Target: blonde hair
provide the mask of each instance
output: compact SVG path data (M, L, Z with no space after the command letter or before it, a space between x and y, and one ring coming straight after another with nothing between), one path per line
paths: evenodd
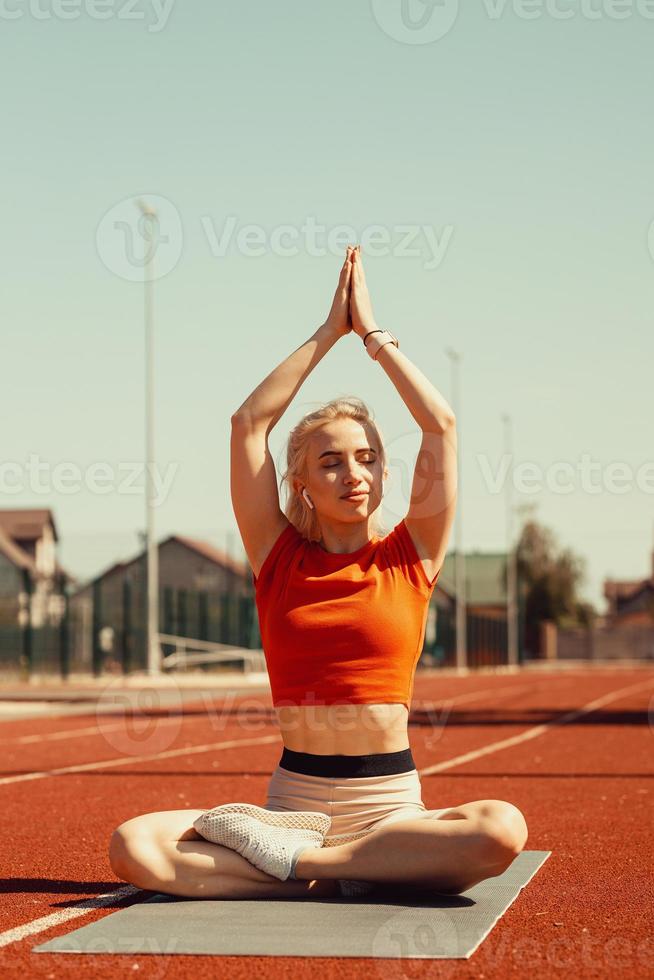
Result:
M295 478L306 485L308 473L308 457L310 441L313 434L326 423L341 418L350 418L358 422L376 436L382 468L383 480L387 474L386 455L381 432L365 403L356 396L347 396L333 399L302 418L290 432L286 449L286 469L281 478L281 482L287 485L288 498L284 511L286 517L304 537L311 541L320 540L321 534L315 508L309 508L293 486ZM387 531L378 518L379 507L371 519L371 531L374 536L383 537Z

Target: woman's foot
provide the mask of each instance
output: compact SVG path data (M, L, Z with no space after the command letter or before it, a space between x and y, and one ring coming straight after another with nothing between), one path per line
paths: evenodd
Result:
M377 883L373 882L344 879L339 879L338 884L341 897L362 897L369 894L375 890Z
M362 897L369 894L374 891L377 883L365 881L345 879L338 879L338 894L343 897L352 898ZM336 835L331 835L324 840L323 847L332 847L351 842L365 837L372 832L375 828L370 828L361 831Z
M252 864L265 873L284 881L294 877L295 865L300 854L307 848L320 848L332 820L325 814L311 811L269 811L251 804L236 803L219 806L206 812L194 822L194 827L205 839L236 851Z

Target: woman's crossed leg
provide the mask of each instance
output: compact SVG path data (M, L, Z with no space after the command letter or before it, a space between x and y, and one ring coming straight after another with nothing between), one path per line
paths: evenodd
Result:
M332 847L308 847L296 863L296 880L281 881L256 868L234 850L204 840L192 826L205 810L179 810L148 813L131 819L120 825L112 835L109 855L112 868L119 878L145 889L194 898L313 898L339 894L338 879L366 880L408 888L456 894L489 877L501 874L521 851L527 840L527 827L522 813L513 805L499 800L480 800L444 810L427 812L421 817L386 821L364 837Z
M141 888L191 898L310 898L338 893L338 881L291 880L282 881L261 871L234 850L206 841L192 825L206 810L188 809L147 813L130 819L120 825L112 834L109 850L109 857L112 869L119 878Z
M426 810L418 816L389 815L365 837L334 847L310 847L299 856L295 871L297 879L329 879L333 877L379 883L401 888L457 894L488 878L502 874L524 848L528 835L527 824L521 811L512 804L501 800L483 799L436 811Z

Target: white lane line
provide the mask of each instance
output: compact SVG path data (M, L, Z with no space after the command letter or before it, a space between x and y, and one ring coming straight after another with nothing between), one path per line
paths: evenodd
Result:
M108 906L121 899L144 891L129 884L113 891L80 901L69 907L55 912L0 933L0 948L21 940L78 917L85 915L91 910Z
M553 720L533 727L518 735L495 742L451 759L418 770L421 776L443 771L465 763L510 747L540 736L552 728L569 723L612 702L654 685L654 678L645 682L629 686L607 694L588 703L581 708L567 713Z
M90 734L99 734L124 728L125 718L146 720L151 716L146 712L121 712L114 702L97 703L86 706L79 712L102 717L100 725L96 720L96 725L40 734L41 733L19 736L8 736L0 739L0 745L39 743L54 740L79 737ZM212 700L209 705L205 695L176 704L172 703L161 706L175 710L194 707L202 702L208 715L217 708ZM27 720L31 721L52 720L70 717L69 714L55 713L49 716L35 716L29 719L10 719L14 721ZM157 719L157 724L165 724L180 723L180 718L176 715L172 717ZM104 716L111 718L112 715L124 719L114 724L104 723ZM188 717L184 716L185 721L200 719L204 716L189 712Z
M46 742L81 737L88 735L101 735L105 733L123 729L125 725L124 720L113 724L104 724L47 733L0 738L0 745L10 745L39 744ZM519 693L535 685L518 685L499 688L490 688L455 696L451 698L443 698L433 702L414 700L413 705L419 709L424 703L436 707L461 703L482 698L488 695L495 696L509 696L513 693ZM206 716L195 713L183 718L184 722L207 720ZM179 724L179 717L157 719L157 725L162 725L174 723ZM133 718L145 720L149 717L146 713L134 715L129 714L130 722ZM207 715L211 714L212 705L207 711ZM196 704L203 699L198 699L198 702L189 702L189 704Z
M47 710L49 701L35 701L31 700L27 702L16 702L9 700L0 700L0 717L6 714L16 714L17 718L14 720L21 720L22 713L33 711L42 711Z
M114 715L122 720L112 724L103 722L90 726L40 734L39 733L21 736L10 736L0 739L0 745L11 745L30 744L79 737L86 735L97 735L125 728L125 718L129 719L130 723L134 720L147 720L152 716L145 712L120 712L113 703L91 705L83 710L90 715L107 714L108 718ZM178 705L172 704L162 706L181 711L183 715L182 722L205 720L206 716L196 712L185 714L183 709L203 704L207 716L218 713L217 708L222 707L223 714L231 709L233 705L227 705L222 701L217 705L211 700L208 704L205 691L203 695ZM176 715L168 718L157 718L157 725L180 724L180 718ZM30 720L41 720L40 716Z
M5 785L92 770L108 768L142 762L194 754L216 750L253 745L260 745L279 741L279 734L249 739L237 739L195 746L191 746L137 756L120 757L104 761L80 764L49 770L39 771L0 778L0 786ZM163 769L161 775L166 775Z
M501 741L431 767L427 767L418 771L423 775L451 767L520 742L544 733L552 727L567 723L613 701L654 684L654 678L647 682L627 687L598 698L579 709L568 713L552 722L536 726L519 736ZM125 886L113 892L82 901L68 908L29 922L0 934L0 947L45 930L51 926L85 914L90 909L107 905L121 897L143 891L132 886ZM244 744L261 744L278 739L276 735L259 739L241 740L169 751L150 756L141 756L139 761L154 758L161 758L195 752L208 751L218 747L227 747ZM130 758L122 760L111 760L107 763L88 764L82 767L68 767L67 771L124 764L137 760ZM41 774L45 776L60 774L63 770Z
M466 694L458 695L448 698L442 698L436 701L413 701L417 707L427 704L431 707L450 706L480 699L490 695L494 699L501 697L508 697L513 694L517 694L527 690L535 690L537 686L532 684L525 684L521 685L508 685L504 687L496 688L491 688L470 692Z
M124 721L109 725L97 725L49 733L10 737L0 740L0 745L14 744L12 745L37 744L49 741L80 737L87 735L97 735L125 728L125 721ZM174 723L179 724L179 718L157 718L157 725L164 725ZM131 722L133 718L140 720L146 720L150 717L146 714L126 715ZM192 720L193 716L189 716L188 720Z

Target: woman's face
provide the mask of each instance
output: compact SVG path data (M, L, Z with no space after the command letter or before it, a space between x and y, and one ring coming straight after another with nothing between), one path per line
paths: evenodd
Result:
M378 445L372 432L368 432L361 423L349 418L341 418L325 424L313 434L308 456L308 477L306 488L313 503L317 514L324 519L347 523L354 523L363 520L376 510L382 500L382 463ZM344 495L361 490L364 495L347 500Z

